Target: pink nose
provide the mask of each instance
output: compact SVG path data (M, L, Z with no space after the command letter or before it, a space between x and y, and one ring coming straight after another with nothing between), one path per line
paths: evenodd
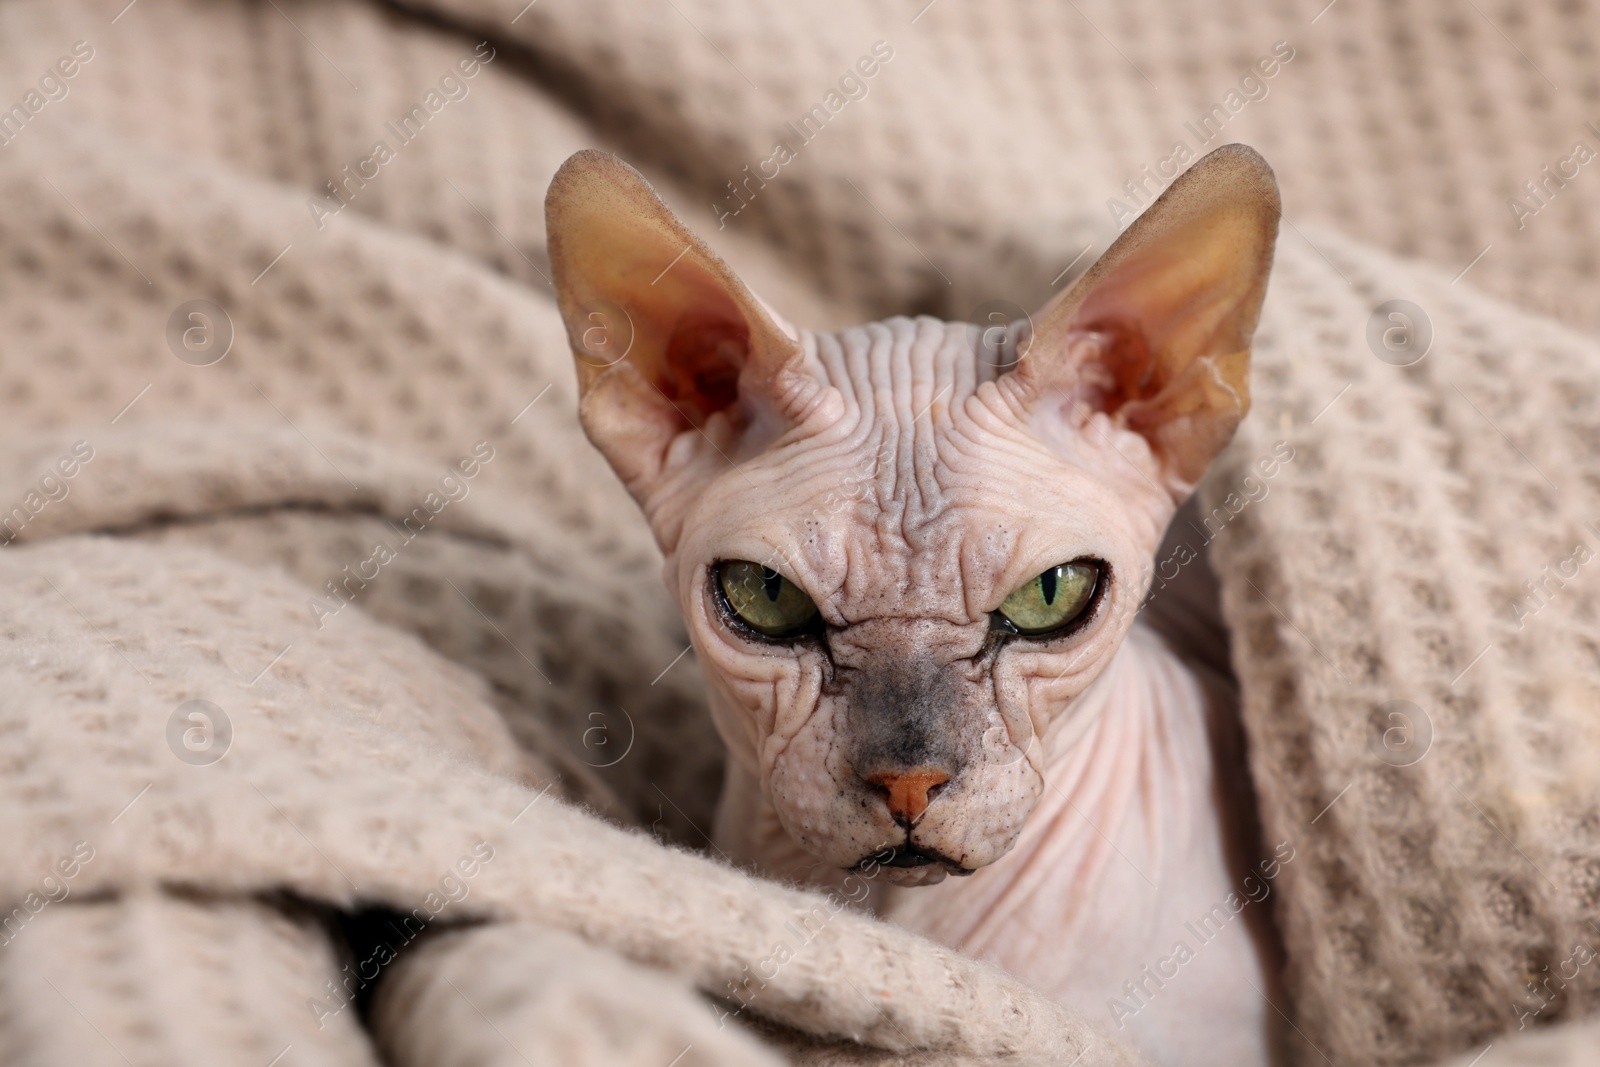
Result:
M918 768L899 773L882 772L868 776L865 780L886 792L888 809L895 820L905 826L912 826L921 818L930 803L929 793L950 780L950 774L932 768Z

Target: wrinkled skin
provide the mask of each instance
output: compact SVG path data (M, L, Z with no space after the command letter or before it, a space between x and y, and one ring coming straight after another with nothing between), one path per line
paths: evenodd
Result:
M1170 1063L1266 1063L1270 943L1261 908L1221 928L1169 989L1146 980L1134 1014L1111 1007L1198 917L1229 896L1255 858L1236 785L1243 777L1226 659L1135 623L1164 530L1247 409L1249 343L1266 283L1279 206L1271 173L1252 151L1232 145L1195 164L1068 290L1034 316L988 333L970 325L901 317L831 334L794 330L771 312L620 163L598 153L579 153L558 173L547 202L552 266L579 369L582 423L646 513L712 689L710 704L731 759L715 836L723 851L774 876L830 885L870 876L879 912L1008 968ZM740 623L716 581L719 563L744 560L775 570L816 603L821 626L794 638L769 639ZM1090 560L1101 572L1093 600L1072 627L1040 637L1008 632L996 614L1006 597L1049 567Z

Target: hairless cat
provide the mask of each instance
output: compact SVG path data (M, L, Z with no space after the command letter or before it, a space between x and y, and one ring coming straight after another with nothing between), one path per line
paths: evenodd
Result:
M1169 625L1140 610L1164 532L1247 411L1250 346L1267 283L1280 212L1273 172L1251 148L1230 144L1182 174L1079 279L1032 317L995 327L900 317L828 334L791 328L683 226L635 171L600 151L578 152L557 173L547 199L549 246L559 300L578 366L581 423L643 510L665 556L664 572L710 682L709 706L731 756L714 836L725 853L773 877L834 886L850 872L874 875L871 904L880 915L1004 968L1168 1064L1269 1063L1275 951L1263 904L1240 914L1245 885L1293 858L1286 843L1269 855L1256 841L1237 729L1237 701L1200 561L1187 567L1194 595L1162 593Z

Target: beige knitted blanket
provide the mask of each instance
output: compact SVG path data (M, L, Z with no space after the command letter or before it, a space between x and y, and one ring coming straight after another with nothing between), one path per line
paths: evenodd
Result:
M1578 1021L1600 1003L1600 438L1597 273L1600 13L1588 5L1170 2L777 4L459 0L376 2L0 2L0 841L0 1062L7 1064L401 1064L1130 1063L1111 1016L1076 1019L1003 974L812 894L755 880L719 861L705 836L721 773L696 670L643 523L578 429L570 357L545 274L542 195L558 162L589 144L621 152L787 318L820 327L910 310L968 319L988 299L1033 306L1076 276L1185 161L1227 140L1252 142L1279 170L1287 216L1256 353L1255 409L1203 491L1201 530L1219 570L1267 839L1296 845L1271 898L1286 942L1288 998L1276 1005L1304 1063L1580 1064L1600 1034ZM1268 482L1251 475L1283 441L1295 454Z

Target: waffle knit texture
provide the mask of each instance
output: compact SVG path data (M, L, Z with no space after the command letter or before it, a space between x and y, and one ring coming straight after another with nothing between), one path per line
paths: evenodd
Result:
M1033 308L1081 272L1182 161L1228 140L1253 143L1278 170L1287 215L1255 355L1254 410L1201 490L1231 638L1266 839L1296 843L1274 897L1287 948L1288 1003L1305 1063L1465 1062L1564 1065L1592 1045L1600 963L1574 964L1576 944L1600 947L1600 459L1597 174L1573 146L1600 148L1600 14L1590 5L1299 3L730 4L436 0L410 3L21 0L0 4L0 107L0 223L0 671L0 898L0 1058L7 1063L666 1063L990 1063L1135 1063L1111 1036L987 966L704 856L722 759L645 524L578 429L572 361L546 276L542 200L551 173L570 152L592 145L620 152L786 318L819 329L907 311L965 320L991 299ZM454 932L402 947L367 1013L329 914L360 908L427 917ZM1432 344L1411 366L1374 356L1373 310L1396 298L1423 308ZM1296 451L1265 495L1239 506L1246 477L1283 440ZM777 942L800 942L793 958L766 976ZM779 138L795 155L766 180Z

